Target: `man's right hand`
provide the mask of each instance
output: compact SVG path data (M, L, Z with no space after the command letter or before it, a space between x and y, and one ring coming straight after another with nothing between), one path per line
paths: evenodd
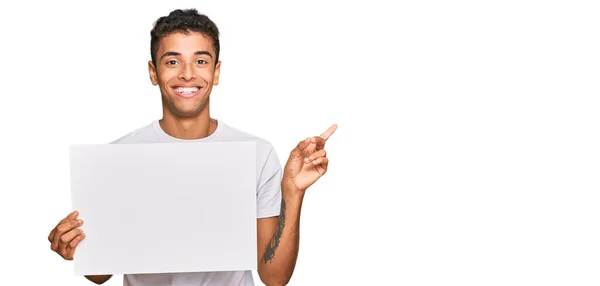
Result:
M77 228L84 224L81 219L77 219L79 214L76 210L59 222L55 228L49 233L48 239L51 244L51 249L57 253L66 260L73 260L75 251L77 246L85 237L85 233L80 229Z

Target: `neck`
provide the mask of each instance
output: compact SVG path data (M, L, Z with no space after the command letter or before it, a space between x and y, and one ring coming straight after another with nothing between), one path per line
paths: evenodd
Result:
M192 117L179 117L171 113L167 110L163 110L163 118L159 122L160 126L164 131L164 132L173 137L180 139L186 139L188 140L205 138L212 134L216 130L217 124L215 121L211 119L208 110L208 106L206 106L202 112L196 116Z

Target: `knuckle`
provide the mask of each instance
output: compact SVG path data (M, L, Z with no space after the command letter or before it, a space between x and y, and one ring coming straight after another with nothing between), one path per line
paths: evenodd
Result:
M79 236L77 237L69 243L69 247L73 248L77 246L81 239L81 236Z
M68 243L69 242L67 237L64 235L60 237L60 242L64 243Z
M64 224L57 227L57 233L63 233L67 231L69 226L69 225Z

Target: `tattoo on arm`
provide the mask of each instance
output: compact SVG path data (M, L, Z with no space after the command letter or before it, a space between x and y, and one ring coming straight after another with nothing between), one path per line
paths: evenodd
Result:
M276 230L270 242L265 251L263 259L265 264L274 258L275 251L279 245L280 240L285 224L285 220L286 202L282 199L279 219L278 220L278 225Z

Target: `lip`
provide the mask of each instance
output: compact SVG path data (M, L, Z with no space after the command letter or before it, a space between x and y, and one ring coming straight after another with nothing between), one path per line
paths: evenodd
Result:
M185 98L191 98L197 95L202 89L203 88L197 85L178 85L176 86L172 86L171 88L172 90L177 96ZM181 93L177 92L177 89L180 88L194 88L194 87L198 89L195 92L191 93Z

